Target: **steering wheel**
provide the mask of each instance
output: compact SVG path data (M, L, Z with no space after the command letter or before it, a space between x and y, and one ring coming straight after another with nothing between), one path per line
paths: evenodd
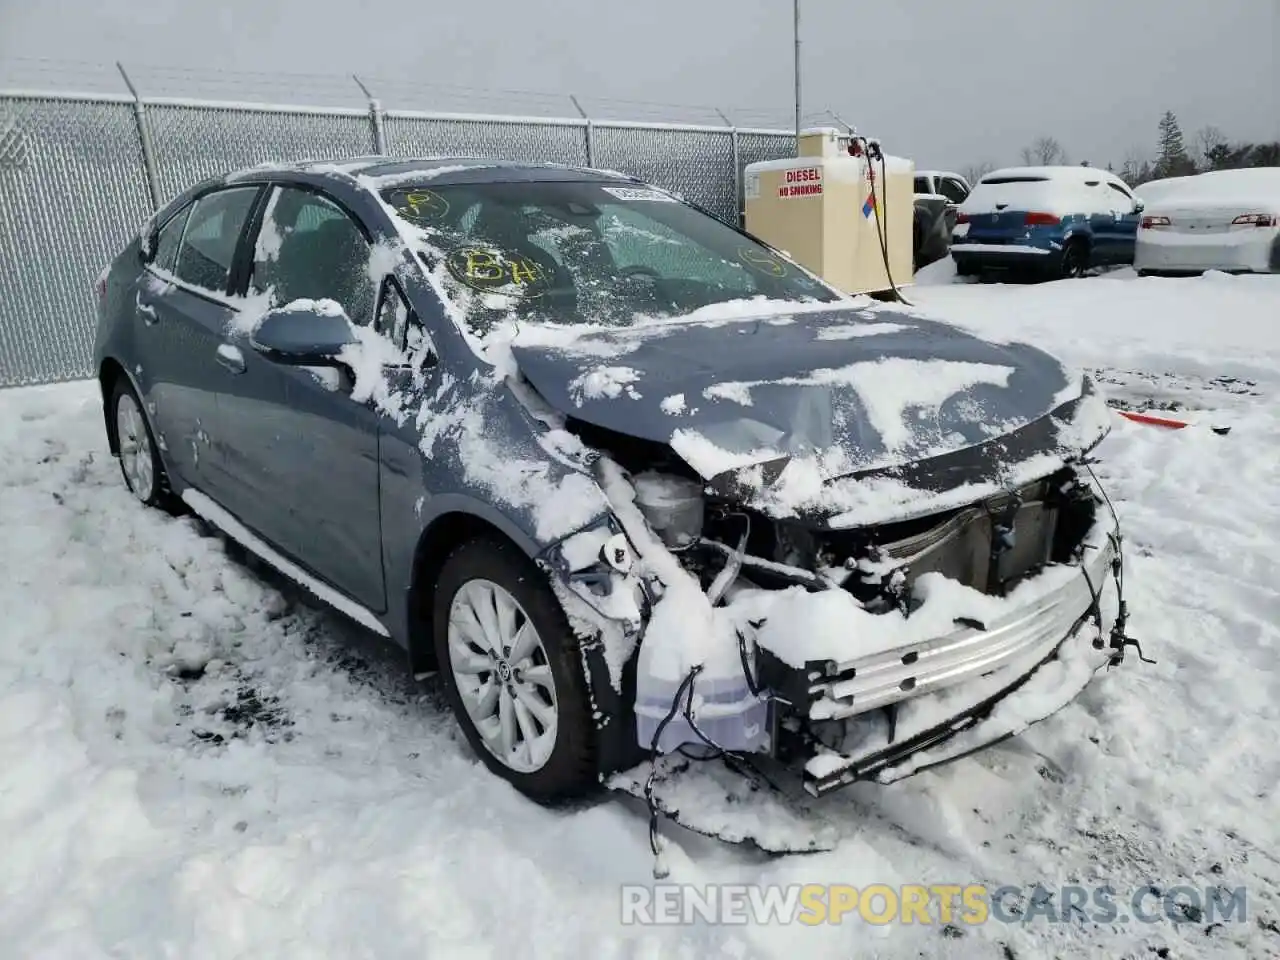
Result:
M651 277L657 283L661 282L662 278L655 268L640 264L636 264L620 268L619 273L620 277L645 276Z

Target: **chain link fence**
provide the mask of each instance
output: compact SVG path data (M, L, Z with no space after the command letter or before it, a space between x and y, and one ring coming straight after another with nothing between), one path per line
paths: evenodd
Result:
M287 107L103 95L70 95L0 92L0 388L90 377L95 326L94 283L100 271L129 241L150 212L199 180L266 161L329 159L380 153L396 156L475 156L595 166L634 175L676 191L729 222L740 222L742 169L745 163L794 155L794 135L776 131L566 119L471 116L381 110L374 100L368 109Z

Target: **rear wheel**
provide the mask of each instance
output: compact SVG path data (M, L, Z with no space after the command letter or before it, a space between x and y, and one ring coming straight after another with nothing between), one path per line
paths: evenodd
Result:
M1088 245L1085 241L1078 239L1072 239L1064 247L1060 256L1058 273L1061 278L1079 278L1085 276L1090 264L1090 250Z
M171 507L172 497L162 459L144 414L140 400L126 379L120 375L113 386L110 403L110 414L115 436L121 469L126 485L135 498L145 505L165 508Z
M469 743L489 769L535 800L548 802L583 794L597 785L596 734L577 640L543 573L509 544L479 538L462 544L446 561L436 584L433 620L435 647L448 699Z

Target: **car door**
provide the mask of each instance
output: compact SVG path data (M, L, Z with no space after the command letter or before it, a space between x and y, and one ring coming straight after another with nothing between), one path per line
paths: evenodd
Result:
M168 465L183 481L215 496L226 478L211 442L217 431L217 388L223 373L219 352L228 323L236 313L226 297L236 248L259 190L255 185L208 192L185 206L159 229L151 255L137 281L134 296L139 323L136 328L140 362L133 372L144 395L151 420Z
M1116 205L1113 197L1103 180L1086 180L1080 192L1080 209L1087 219L1091 236L1091 248L1090 261L1094 266L1114 263L1117 255L1117 237L1118 219L1114 211Z
M958 206L964 202L969 192L960 181L952 177L940 177L937 186L938 192L948 200L945 216L948 232L952 231L956 223Z
M1137 236L1141 217L1136 199L1128 189L1113 181L1106 181L1116 207L1114 246L1111 259L1112 264L1133 264Z
M372 405L351 400L352 373L340 367L311 368L278 363L253 348L244 324L222 344L235 355L237 369L224 377L219 390L219 445L233 483L224 505L248 527L294 561L375 613L386 610L381 553L378 447L379 415ZM354 325L367 326L372 320L375 286L368 274L370 244L359 223L327 195L303 187L275 185L246 247L248 293L280 307L298 300L330 299L341 305Z

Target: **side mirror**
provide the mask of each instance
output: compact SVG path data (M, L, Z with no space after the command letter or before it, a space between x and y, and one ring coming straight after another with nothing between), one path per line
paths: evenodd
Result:
M282 307L267 311L250 336L250 344L269 358L280 363L311 366L336 365L338 355L345 347L356 342L351 323L341 306L329 300L296 300Z
M1134 214L1141 214L1145 209L1145 203L1140 199L1135 198L1134 207Z

